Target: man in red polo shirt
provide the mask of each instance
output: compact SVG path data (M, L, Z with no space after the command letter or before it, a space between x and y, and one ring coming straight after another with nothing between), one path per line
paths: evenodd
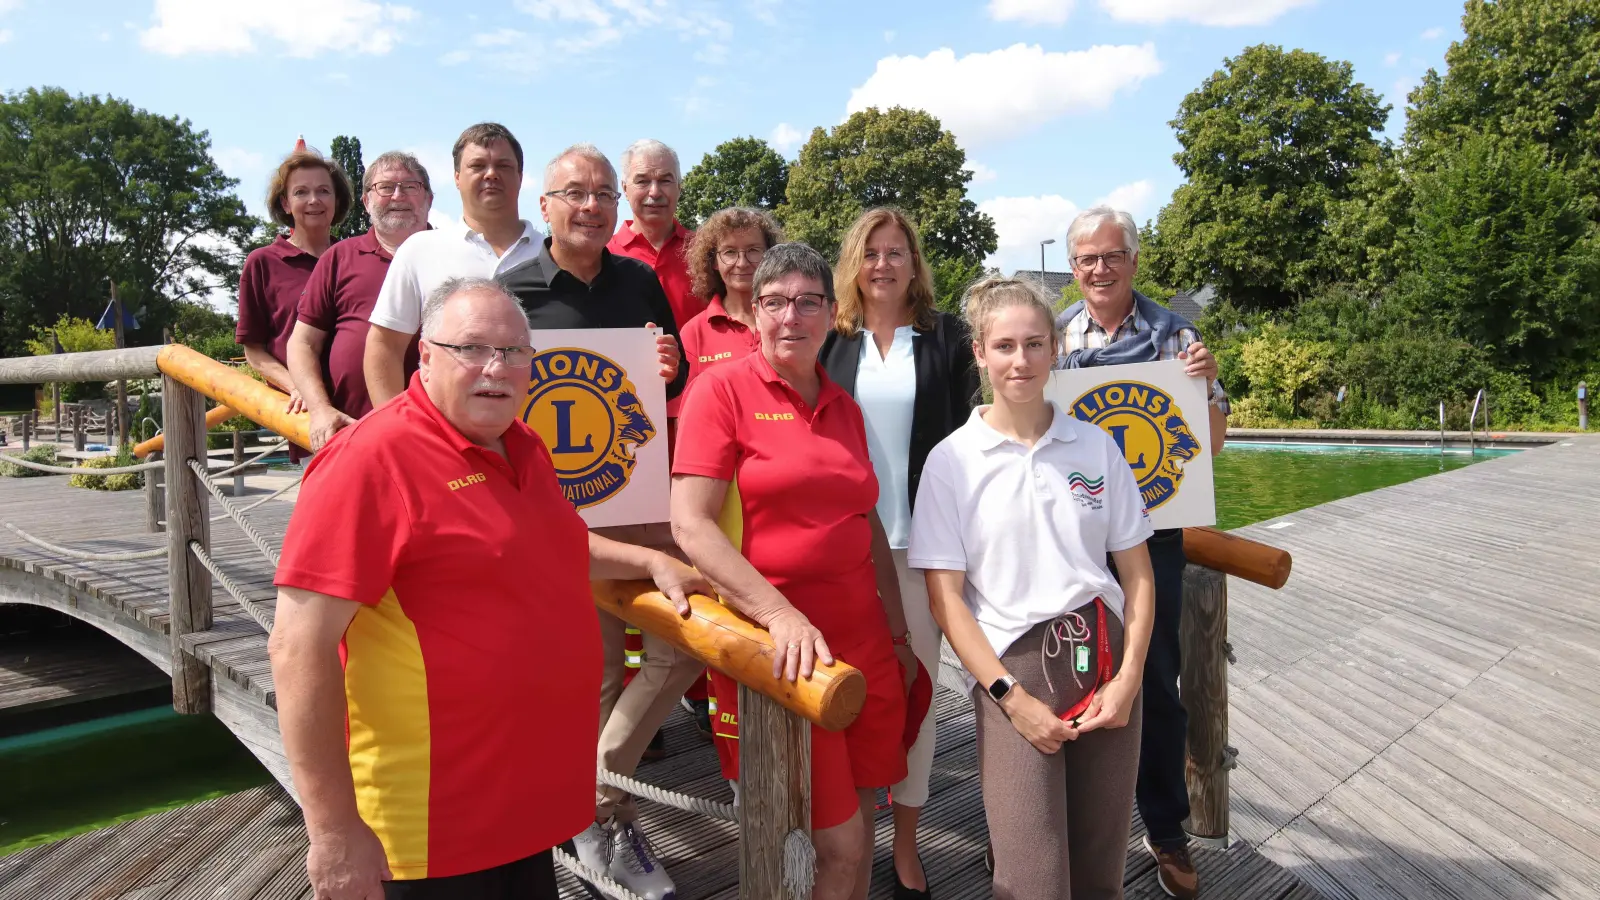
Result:
M334 244L317 262L299 302L297 320L287 346L287 366L309 414L311 450L319 450L335 433L372 410L363 370L363 360L370 315L396 249L412 235L427 229L432 193L427 171L413 155L393 150L378 157L365 171L361 199L374 226L366 234ZM406 379L417 369L418 346L414 337L403 364Z
M649 577L687 613L686 593L707 588L694 571L658 552L592 536L558 487L550 455L538 437L517 418L532 358L526 319L514 299L492 280L452 279L430 294L423 308L420 369L402 395L340 433L313 459L287 533L276 581L280 589L270 648L284 746L311 838L306 867L318 900L556 900L551 849L591 822L601 666L600 638L588 579ZM540 697L551 717L528 715L527 698Z
M675 218L681 191L681 174L677 153L659 141L644 139L631 144L621 156L622 189L635 218L624 222L608 243L610 252L639 259L654 269L672 307L678 332L706 306L706 301L694 295L684 253L693 233Z

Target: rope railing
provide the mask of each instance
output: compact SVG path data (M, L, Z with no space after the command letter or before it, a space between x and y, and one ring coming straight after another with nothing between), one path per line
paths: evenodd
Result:
M72 475L91 474L95 476L105 476L137 473L153 470L161 467L165 464L159 461L112 468L69 467L57 466L33 462L12 454L0 454L0 461L49 474L61 474Z
M189 469L195 473L198 481L222 507L227 514L276 568L280 561L279 554L246 517L233 504L217 485L212 482L204 468L199 461L191 458L187 462Z
M259 601L249 598L241 587L217 565L215 561L208 555L199 541L191 540L188 545L189 550L222 586L225 590L239 605L267 634L271 634L275 620L274 613Z
M641 797L688 812L731 823L738 823L738 809L733 805L666 790L631 777L601 769L598 774L601 781L636 796Z
M28 533L9 522L4 522L4 527L26 542L62 556L83 561L101 561L120 562L160 558L166 556L168 552L167 547L141 551L126 551L100 552L75 550L49 542Z
M258 463L262 459L284 448L288 443L288 439L282 439L251 458L220 471L208 471L208 477L215 478L227 477Z
M239 509L239 514L247 513L269 502L298 487L304 476L299 476L287 485L270 494L255 501ZM229 514L225 513L210 517L210 521L214 522L229 518Z

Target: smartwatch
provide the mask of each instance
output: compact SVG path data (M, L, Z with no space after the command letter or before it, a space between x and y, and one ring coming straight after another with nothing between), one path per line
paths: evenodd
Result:
M1017 684L1016 679L1008 674L1001 676L989 685L987 690L992 699L998 704L1006 698Z

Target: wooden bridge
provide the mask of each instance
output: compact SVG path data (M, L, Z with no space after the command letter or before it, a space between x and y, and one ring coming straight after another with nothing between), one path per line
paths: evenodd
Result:
M1240 767L1232 773L1233 847L1196 854L1208 896L1245 900L1314 897L1599 897L1600 821L1596 775L1600 613L1595 609L1596 539L1600 537L1600 438L1582 438L1244 528L1245 534L1293 548L1300 575L1278 594L1235 578L1230 612L1201 634L1221 646L1230 637L1238 659L1224 682L1185 695L1231 712ZM187 660L195 667L174 682L179 697L201 698L287 787L260 616L272 606L271 565L232 518L207 523L206 552L246 602L207 589L204 615L175 603L166 559L74 560L0 529L0 602L46 605L97 625L168 673ZM280 786L269 786L0 858L0 900L16 897L265 898L308 896L302 864L305 834L292 800ZM984 837L970 710L962 698L941 691L939 752L924 830L924 862L941 898L982 897L989 891L980 860ZM172 544L172 535L146 533L147 498L76 490L50 479L0 480L0 517L55 545L131 556ZM737 826L647 804L646 817L684 898L752 896ZM671 723L672 760L640 769L639 778L700 797L730 800L709 748L695 750L686 717ZM266 501L247 518L275 550L290 505ZM1130 897L1158 897L1147 857L1131 847L1127 872ZM884 897L889 879L887 816L880 818L876 884ZM1200 797L1207 816L1230 810L1225 768L1220 796Z

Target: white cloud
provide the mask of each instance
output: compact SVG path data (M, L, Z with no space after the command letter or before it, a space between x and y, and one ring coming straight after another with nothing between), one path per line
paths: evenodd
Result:
M262 179L267 167L267 159L263 153L237 147L221 147L215 149L212 154L213 158L229 176L243 181Z
M703 65L721 65L729 59L734 27L713 12L713 8L694 0L514 0L515 9L538 20L533 35L509 26L471 36L468 46L441 55L440 64L451 66L469 62L526 77L565 57L580 56L617 44L628 38L645 35L655 39L664 31L696 46L692 58Z
M1064 242L1067 229L1080 207L1073 201L1059 195L993 198L979 203L978 209L994 218L996 224L998 249L986 261L986 265L998 268L1006 275L1018 270L1038 271L1040 260L1040 241L1052 238L1057 242L1045 247L1045 266L1048 271L1065 271L1067 267ZM1130 212L1138 220L1148 215L1154 189L1150 180L1139 180L1113 189L1095 202Z
M808 134L784 122L780 122L773 130L769 138L769 142L784 158L790 158L807 138Z
M332 49L380 56L389 52L401 39L402 26L418 16L412 7L369 0L191 0L156 0L153 26L141 32L140 40L145 49L173 56L215 53L242 54L258 50L257 38L267 38L281 46L275 48L294 57L307 58Z
M13 35L12 31L8 29L0 29L0 44L4 44L10 41Z
M1316 0L1100 0L1100 6L1116 20L1149 24L1158 24L1170 21L1184 21L1196 24L1223 27L1267 24L1293 8L1309 5Z
M1396 80L1391 88L1391 94L1387 99L1395 106L1396 111L1400 111L1406 103L1409 94L1419 83L1416 78L1407 76Z
M445 54L440 59L441 65L454 66L470 62L520 76L529 76L541 69L547 58L542 42L526 33L510 28L501 28L496 31L476 34L470 38L470 49L458 49Z
M0 0L0 15L6 14L20 8L22 4L22 0Z
M1153 45L1098 45L1079 52L1045 52L1040 46L1017 43L1009 48L959 57L946 47L922 56L892 56L880 59L873 74L851 93L847 106L848 114L873 106L886 109L895 105L928 110L968 147L1021 134L1057 117L1073 112L1107 108L1118 91L1131 89L1162 70Z
M1402 53L1398 51L1386 53L1383 64L1387 67L1393 67L1397 65L1402 57Z
M997 179L999 173L983 163L969 160L966 168L973 174L970 184L975 185L990 182Z
M884 42L891 43L895 40L896 34L895 30L885 30L883 33Z
M1006 275L1020 269L1038 270L1040 262L1040 241L1051 238L1057 243L1045 248L1047 271L1064 271L1066 267L1064 252L1061 248L1069 223L1080 207L1058 194L1028 197L999 197L979 203L977 209L992 216L996 223L998 250L986 260L986 265L999 268Z
M1018 21L1030 24L1060 25L1066 22L1075 5L1075 0L990 0L988 11L991 18L1000 21Z
M1445 29L1442 27L1432 27L1422 32L1420 36L1420 40L1429 41L1437 40L1445 34Z

